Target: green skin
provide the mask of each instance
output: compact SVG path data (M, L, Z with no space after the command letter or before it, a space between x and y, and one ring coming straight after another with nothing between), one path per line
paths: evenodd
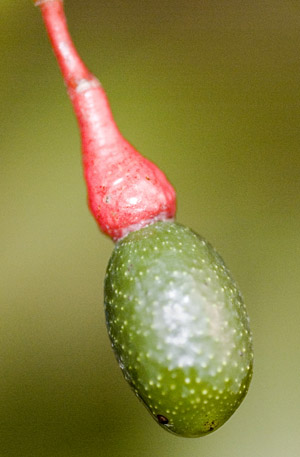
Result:
M252 340L247 313L240 293L222 259L209 243L189 229L172 222L157 222L128 235L117 243L110 259L105 280L105 307L107 327L114 351L125 378L157 422L168 431L184 437L200 437L212 432L225 423L238 407L246 395L252 375L253 357Z

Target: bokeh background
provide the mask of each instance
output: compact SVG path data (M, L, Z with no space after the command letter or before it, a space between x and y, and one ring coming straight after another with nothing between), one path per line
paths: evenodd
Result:
M300 3L295 0L174 0L130 1L112 0L65 0L65 6L71 32L81 54L107 90L116 119L124 135L141 151L165 171L178 192L178 221L193 228L211 241L223 256L243 291L250 314L255 346L255 374L247 398L229 422L214 434L198 440L173 437L157 426L127 386L114 359L105 329L103 307L103 277L114 244L100 233L86 206L86 192L81 170L80 141L75 119L45 33L39 11L30 0L1 0L0 54L1 120L0 182L1 232L0 279L0 457L155 457L159 456L220 457L298 457L300 445L300 279L300 131L299 77L300 73Z

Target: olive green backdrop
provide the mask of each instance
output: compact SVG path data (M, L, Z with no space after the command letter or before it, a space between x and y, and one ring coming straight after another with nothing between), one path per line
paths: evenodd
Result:
M208 238L222 254L244 293L251 319L255 346L255 374L247 398L227 424L214 434L201 439L185 439L170 435L157 426L127 386L113 357L105 330L103 307L103 278L113 243L99 232L86 206L86 193L81 169L79 136L75 120L43 27L39 11L30 0L1 0L0 13L1 168L0 193L1 222L0 287L0 456L11 457L186 457L298 457L300 442L300 279L300 153L299 149L300 3L295 0L209 0L142 1L66 0L66 10L72 35L89 67L97 74L106 89L120 129L135 146L163 169L176 187L178 195L178 220Z

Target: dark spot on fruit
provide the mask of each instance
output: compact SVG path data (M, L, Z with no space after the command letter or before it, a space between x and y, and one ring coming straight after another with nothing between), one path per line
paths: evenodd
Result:
M217 421L213 420L211 421L207 421L204 425L207 429L209 431L213 431L217 426Z
M111 196L110 195L106 195L105 199L105 203L109 204L111 199Z
M146 180L150 180L151 179L147 176L146 175Z
M164 425L168 424L169 421L165 416L161 415L157 415L157 418L159 423Z

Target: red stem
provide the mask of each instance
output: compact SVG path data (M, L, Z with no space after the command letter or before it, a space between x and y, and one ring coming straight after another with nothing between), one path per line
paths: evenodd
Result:
M122 137L113 119L106 95L98 80L88 70L79 56L70 37L68 30L61 0L41 0L36 2L40 7L46 28L66 85L76 115L78 120L81 133L84 171L88 192L89 206L101 229L115 240L124 236L129 232L140 228L154 221L173 218L176 210L175 191L164 175L154 164L143 157Z

